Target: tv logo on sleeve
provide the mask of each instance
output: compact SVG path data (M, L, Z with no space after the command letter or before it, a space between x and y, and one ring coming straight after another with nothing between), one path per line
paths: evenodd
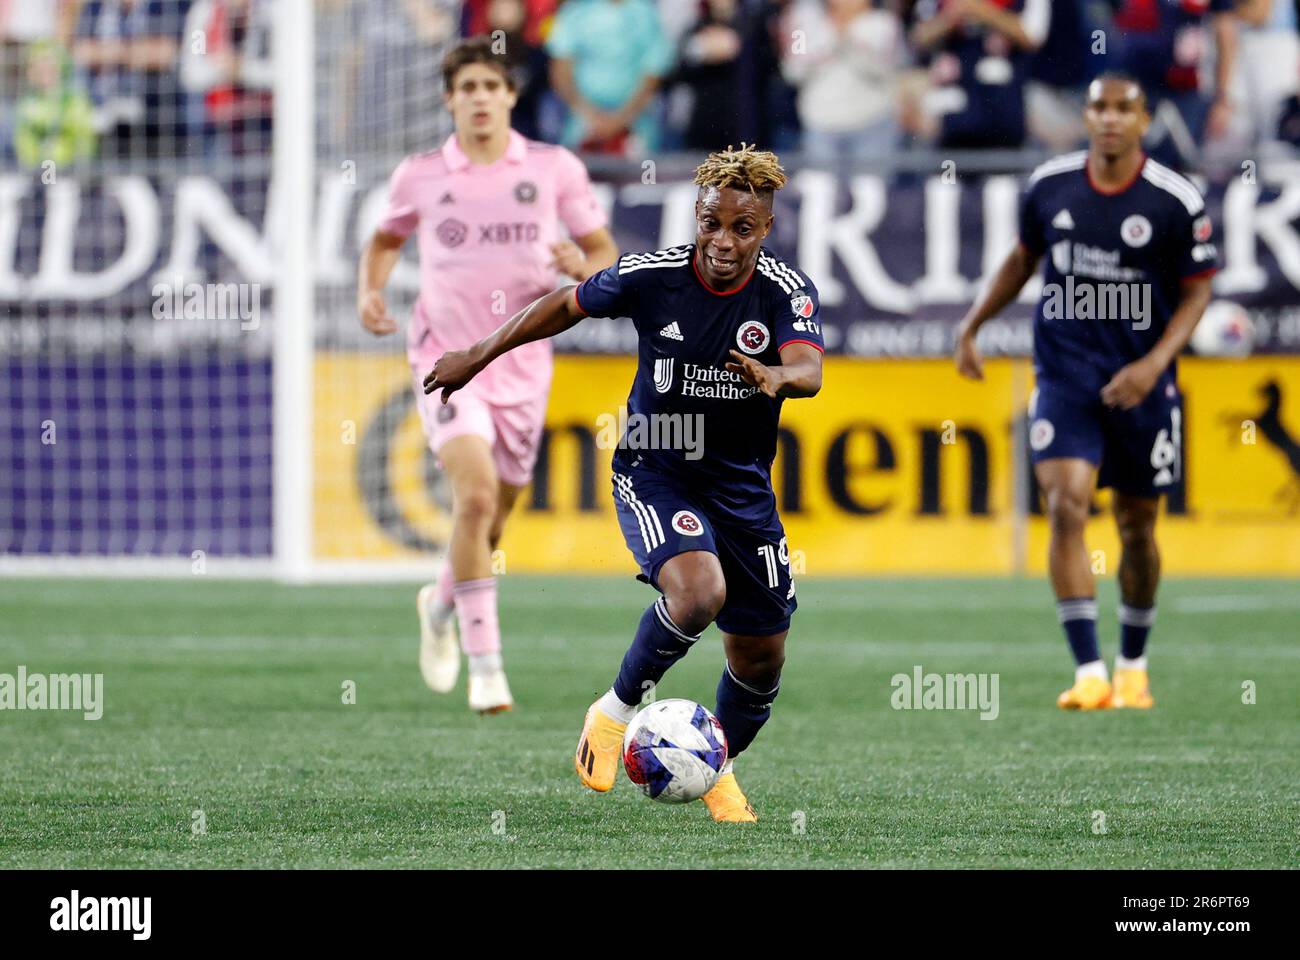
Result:
M81 897L78 890L74 889L69 897L56 897L51 902L50 930L65 932L94 931L129 931L135 940L148 940L151 935L151 897Z

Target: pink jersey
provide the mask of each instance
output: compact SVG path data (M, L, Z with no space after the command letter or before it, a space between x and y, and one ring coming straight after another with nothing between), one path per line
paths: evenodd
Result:
M555 288L558 278L550 246L561 239L561 221L572 237L580 237L606 225L606 217L593 192L585 167L564 147L534 142L511 130L505 155L490 165L477 165L470 162L453 133L440 149L406 158L391 176L388 204L377 229L405 238L418 229L420 291L408 332L408 354L412 365L425 374L444 351L465 348L482 339L539 296ZM481 394L502 405L526 402L549 390L552 367L550 342L538 341L518 348L492 362L475 381Z

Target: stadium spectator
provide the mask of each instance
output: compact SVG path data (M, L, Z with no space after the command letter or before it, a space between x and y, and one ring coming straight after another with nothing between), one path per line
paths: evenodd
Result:
M75 0L47 0L41 3L0 0L0 103L13 103L27 87L27 46L37 41L56 39L64 45L69 40L76 13Z
M88 97L75 83L70 60L65 50L54 41L48 39L36 41L28 49L30 90L17 102L14 147L17 161L25 167L36 168L48 160L60 168L93 154L95 147L92 106Z
M351 0L314 0L315 34L314 50L316 87L315 132L317 155L336 164L346 157L355 155L355 143L349 142L348 129L351 114L349 68L353 61L353 39L348 34L352 24Z
M1300 37L1297 33L1297 5L1295 0L1239 0L1234 11L1241 22L1234 100L1238 108L1234 113L1245 127L1244 135L1250 143L1276 139L1284 103L1297 93L1297 86L1300 81Z
M758 86L756 93L758 105L758 143L778 152L801 149L802 132L798 115L796 88L787 81L781 71L781 62L786 43L785 26L786 12L795 0L751 0L758 8L758 16L762 25L762 35L755 51L757 60Z
M50 3L15 3L10 0L0 0L0 161L12 163L15 159L13 145L17 101L28 89L28 47L36 41L55 39L66 45L76 13L72 0L54 0Z
M485 30L479 31L490 36L495 48L498 43L516 84L517 102L510 115L513 128L529 139L543 139L538 120L542 98L547 91L549 60L539 40L530 39L537 31L531 30L528 19L531 14L527 0L490 0L486 8Z
M433 148L449 134L452 124L442 105L441 63L444 55L458 39L460 8L458 0L368 0L350 4L346 13L350 47L343 55L343 81L338 97L342 107L341 125L347 150L399 155Z
M906 110L910 129L941 147L963 149L1022 146L1026 136L1024 93L1030 55L1042 45L1050 29L1051 9L1049 0L918 0L912 9L911 43L929 57L928 79L931 87L920 104L911 103Z
M1148 152L1159 161L1179 169L1186 169L1200 164L1200 146L1208 139L1217 139L1227 132L1230 116L1229 90L1236 60L1237 28L1233 12L1235 0L1120 0L1111 34L1110 65L1131 75L1145 87L1152 104L1153 120L1147 142ZM1206 88L1206 62L1212 33L1214 54L1214 81Z
M896 149L900 135L895 108L897 74L904 55L901 25L895 13L868 0L797 0L786 12L784 35L786 41L781 64L784 77L798 88L797 102L805 153L814 159L841 162L881 154Z
M673 49L678 49L686 36L697 23L700 17L700 0L655 0L655 6L658 13L661 25Z
M544 42L549 23L559 4L559 0L519 0L523 9L522 26L510 32L520 32L530 46L539 46ZM497 22L501 17L501 13L493 14L492 8L497 0L465 0L463 10L464 32L466 36L490 35L494 29L503 29Z
M241 155L266 153L271 147L273 66L271 57L272 11L270 0L196 0L187 17L184 35L191 39L185 46L181 62L181 78L185 89L205 96L205 140L222 153Z
M766 39L762 24L755 9L747 10L740 0L698 0L698 17L682 37L674 81L688 92L688 113L682 145L693 150L714 151L744 142L755 142L758 136L756 110L762 106L756 100L759 48Z
M177 65L182 29L190 0L85 0L79 10L72 50L75 61L84 74L95 108L101 155L109 158L179 156L187 151L189 121L184 95L179 82Z
M1108 10L1098 11L1098 3L1085 0L1051 0L1051 13L1049 29L1042 45L1030 58L1025 95L1027 129L1031 138L1054 152L1065 152L1080 146L1087 137L1083 117L1087 84L1102 68L1098 31L1103 22L1108 22Z
M585 151L627 156L658 147L660 136L659 122L654 107L660 81L672 68L673 51L651 0L569 0L559 10L546 43L551 58L551 84L570 110L562 138L564 144Z

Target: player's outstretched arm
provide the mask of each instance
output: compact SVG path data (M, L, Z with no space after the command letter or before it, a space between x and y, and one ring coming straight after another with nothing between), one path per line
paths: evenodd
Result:
M822 383L822 352L816 348L806 343L792 343L780 349L781 364L769 367L735 350L729 351L735 362L726 363L726 369L741 376L748 384L758 387L761 392L772 398L798 398L815 396L820 390Z
M575 295L576 286L568 286L547 293L519 312L490 335L463 351L449 351L441 356L423 382L426 396L442 389L442 402L446 403L451 394L462 387L496 358L521 345L554 336L572 327L587 315L578 305Z
M400 255L405 237L377 230L362 254L358 272L358 297L357 306L363 327L377 335L391 334L398 329L397 323L388 313L382 291Z
M971 308L958 328L955 361L961 375L978 380L983 378L982 360L975 342L976 334L981 326L1015 300L1024 286L1036 271L1039 255L1032 252L1022 244L1017 244L1004 261L987 289Z
M1106 405L1126 410L1134 408L1144 400L1161 376L1186 345L1212 296L1211 278L1207 275L1185 279L1182 284L1182 296L1162 335L1147 354L1121 368L1102 389L1101 398Z

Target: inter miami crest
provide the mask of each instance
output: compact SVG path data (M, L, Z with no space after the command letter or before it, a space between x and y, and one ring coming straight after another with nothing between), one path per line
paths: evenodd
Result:
M449 218L439 223L435 229L435 234L441 243L448 247L456 247L463 243L468 233L468 225L454 218Z
M537 187L532 181L521 181L514 186L514 195L517 201L521 203L530 204L536 200L537 194Z

